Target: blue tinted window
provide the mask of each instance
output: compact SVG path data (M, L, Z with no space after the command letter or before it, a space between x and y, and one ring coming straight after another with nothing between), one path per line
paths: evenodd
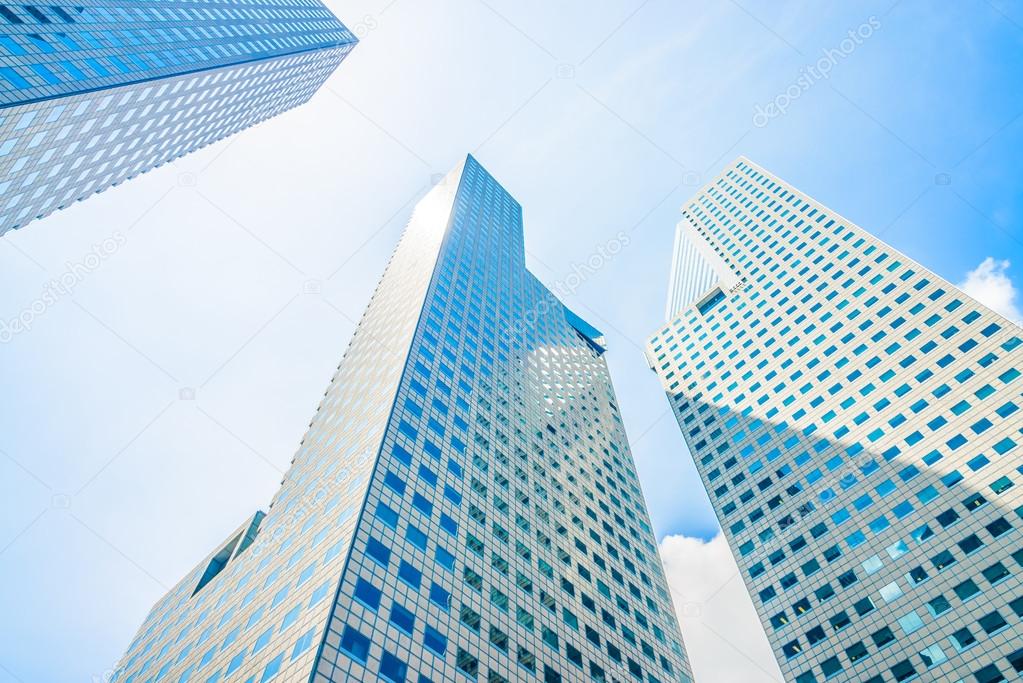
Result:
M383 679L392 683L406 683L407 669L407 665L395 655L384 649L381 659L380 668L380 677Z
M413 613L399 604L395 603L391 609L390 622L405 633L412 635L415 622L415 617Z
M362 603L367 607L375 611L379 608L381 596L381 590L377 588L367 581L360 577L357 580L354 593L356 599Z
M376 510L376 517L380 519L384 524L394 529L397 527L398 513L385 504L383 503L378 503Z
M353 659L364 664L367 658L370 642L370 640L359 632L351 627L346 625L341 637L340 647L341 651L345 653Z
M388 566L391 552L389 548L375 538L370 537L367 542L366 555L386 568Z
M420 588L422 577L422 573L410 564L404 561L402 561L399 568L398 575L399 579L400 579L413 588L418 590Z
M430 590L430 600L446 611L450 606L450 593L437 583L432 583Z
M446 651L447 644L447 640L441 632L430 626L425 626L424 639L423 643L425 647L439 656L443 657Z

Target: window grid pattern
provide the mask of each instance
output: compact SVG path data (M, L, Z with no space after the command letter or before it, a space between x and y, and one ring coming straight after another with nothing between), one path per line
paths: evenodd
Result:
M573 325L574 316L525 269L520 205L470 156L465 163L447 231L342 582L317 669L317 680L462 681L692 681L600 343L587 325Z
M0 107L75 94L289 54L353 44L356 39L319 0L87 0L49 0L44 4L0 3Z
M39 4L0 3L0 232L14 229L307 101L355 45L357 39L317 0L63 0Z
M153 607L112 676L112 683L146 683L157 680L178 683L216 683L220 681L308 683L388 420L399 380L432 271L427 265L436 257L444 231L430 219L449 210L454 194L451 182L442 183L419 203L363 316L250 548L236 552L224 568L199 591L195 590L216 551L200 563Z
M341 48L268 60L120 88L36 103L15 108L0 126L0 234L95 194L302 104L314 94L351 48Z
M385 680L395 683L488 680L692 682L690 673L598 338L525 270L520 206L470 157L419 202L275 498L249 548L237 548L217 575L205 579L217 549L153 608L112 678L117 683Z
M1019 645L1023 631L1023 549L1018 528L1023 523L1021 450L1021 330L898 252L745 159L740 159L694 198L683 212L705 241L744 281L712 306L686 309L651 339L646 352L663 385L784 673L793 681L904 681L920 675L929 680L996 681L1014 677L1023 667Z

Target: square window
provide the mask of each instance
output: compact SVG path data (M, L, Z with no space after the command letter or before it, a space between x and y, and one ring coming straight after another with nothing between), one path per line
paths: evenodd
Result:
M939 645L935 644L920 651L919 655L922 662L929 668L940 665L947 660L947 657Z
M469 652L459 647L457 650L456 663L457 668L464 673L475 679L479 672L479 660Z
M970 631L966 628L962 628L953 633L949 639L958 652L962 652L976 643L976 639Z
M889 627L886 626L871 635L872 640L877 648L882 648L895 640L894 634Z
M432 583L430 590L430 600L447 612L450 607L450 593L437 583Z
M396 626L400 630L412 636L415 622L415 617L413 613L399 604L396 603L392 605L390 617L390 622Z
M992 584L995 584L1011 574L1002 562L997 562L982 571L983 574L986 580Z
M923 627L923 621L919 615L915 612L910 612L897 620L900 626L908 636Z
M385 568L388 566L391 552L389 548L372 536L367 540L366 555Z
M999 631L1007 625L1007 623L998 611L994 611L978 619L978 622L982 629L989 635L991 635Z
M932 616L938 616L951 609L951 605L947 599L942 595L939 595L927 602L927 607Z
M838 659L838 658L834 656L828 659L827 659L821 663L821 669L825 676L826 679L836 675L841 672L843 668Z
M965 601L980 593L980 589L972 579L967 579L967 580L957 585L953 589L957 596L961 600Z
M384 649L380 664L380 677L392 683L405 683L408 669L407 664L388 651Z
M447 639L436 629L430 626L426 626L424 632L424 639L423 643L425 647L439 656L443 657L446 651Z
M1006 679L996 665L990 664L973 673L977 683L999 683Z
M858 642L844 650L851 663L854 663L868 654L867 648L865 646L862 642Z
M355 598L361 603L371 610L376 611L379 607L381 596L381 590L377 588L367 581L360 577L357 580L354 593Z
M890 669L895 681L899 682L904 681L916 675L917 673L915 669L908 660L904 660L898 663Z
M398 578L412 588L417 590L421 587L422 573L409 563L402 561L399 567Z
M369 639L351 627L346 625L341 638L340 649L353 659L365 665L370 643Z

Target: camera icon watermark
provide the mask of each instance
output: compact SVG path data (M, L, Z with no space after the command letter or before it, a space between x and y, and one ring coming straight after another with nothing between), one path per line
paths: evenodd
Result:
M315 279L305 280L302 286L302 293L309 295L317 295L322 293L322 281Z
M71 505L71 497L66 494L58 494L53 495L51 499L51 506L53 509L66 510L70 509Z
M180 401L192 401L196 400L197 393L195 388L191 387L183 387L179 389L178 396Z
M198 182L198 178L196 174L191 172L183 172L178 175L177 181L179 186L184 187L196 187Z
M681 604L679 608L679 613L682 618L692 618L697 619L702 617L703 613L703 607L702 603L694 602L687 602Z
M566 63L556 65L555 74L558 79L573 79L575 76L575 69L574 65Z
M935 185L942 186L949 186L952 182L952 178L950 174L946 173L939 173L935 175L934 181Z

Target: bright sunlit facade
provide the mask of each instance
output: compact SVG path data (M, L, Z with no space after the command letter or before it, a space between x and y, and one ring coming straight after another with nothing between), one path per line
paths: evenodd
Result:
M986 683L1016 679L1023 670L1023 447L1021 400L1023 357L1019 327L965 295L954 286L743 157L700 191L683 209L687 229L717 261L712 267L736 283L726 288L716 282L692 298L648 343L648 360L660 378L787 681L826 681L875 683L911 680Z

